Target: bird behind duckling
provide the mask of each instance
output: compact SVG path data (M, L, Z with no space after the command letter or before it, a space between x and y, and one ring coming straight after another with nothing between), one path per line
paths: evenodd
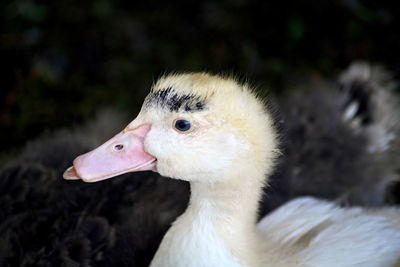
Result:
M312 78L290 78L285 93L273 99L278 112L274 112L280 136L280 149L282 153L274 173L270 178L270 186L266 190L261 212L263 214L283 204L289 199L306 195L337 201L343 205L360 206L380 206L399 202L394 191L399 180L400 142L399 98L396 92L399 83L394 79L394 75L379 65L360 61L352 63L336 80L330 81L317 75Z
M126 172L149 170L155 171L165 176L190 182L191 194L189 205L184 214L177 218L164 237L150 266L392 266L399 262L400 248L400 211L392 209L387 209L371 212L358 208L341 208L331 203L308 197L293 200L264 218L257 224L257 211L263 188L267 183L266 177L272 172L276 156L278 139L272 120L263 102L259 100L248 86L240 84L233 79L201 73L175 74L163 77L155 84L146 99L138 116L120 133L98 148L75 159L74 164L64 174L64 179L81 179L87 182L93 182L110 178Z

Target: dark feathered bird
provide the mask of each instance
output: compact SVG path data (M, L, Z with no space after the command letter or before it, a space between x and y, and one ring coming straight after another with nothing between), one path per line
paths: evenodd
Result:
M61 131L51 136L47 136L29 144L20 157L5 164L0 173L0 262L0 266L147 266L163 235L174 218L184 211L188 195L188 187L183 183L161 179L153 173L126 174L118 180L112 180L99 184L72 183L61 180L62 174L76 155L87 151L113 133L124 120L120 115L114 112L107 111L99 114L99 118L75 131ZM170 200L166 202L166 195Z
M119 178L91 184L61 180L62 174L76 156L91 149L114 134L126 121L122 116L110 111L100 114L99 118L73 131L64 130L30 143L18 158L4 163L0 173L0 266L147 266L171 222L186 209L190 189L185 182L162 179L156 174L150 172L126 174ZM296 196L309 195L330 199L338 199L342 204L384 205L388 185L397 178L399 140L395 137L399 134L398 112L396 98L391 90L394 86L390 76L380 68L363 63L355 63L335 82L325 81L302 83L302 90L289 91L287 95L277 98L274 104L276 123L280 129L282 142L282 159L278 166L261 207L261 216Z
M310 195L331 199L336 199L345 205L358 205L377 206L385 203L385 198L394 196L386 193L388 186L399 179L400 147L400 139L399 99L394 90L397 85L389 73L381 67L361 62L355 62L335 82L320 79L300 83L301 91L298 85L285 96L275 100L278 111L277 124L281 131L282 145L282 155L279 166L273 177L263 206L266 211L279 205L296 196Z

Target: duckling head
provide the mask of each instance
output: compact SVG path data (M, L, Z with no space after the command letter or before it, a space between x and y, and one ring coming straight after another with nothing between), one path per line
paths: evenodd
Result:
M69 168L64 174L64 179L81 179L88 182L92 182L110 178L123 173L135 171L150 170L156 171L164 176L194 182L214 182L235 177L237 173L244 173L250 170L265 174L272 166L276 144L276 135L272 125L272 121L263 102L259 100L247 85L240 84L233 79L202 73L191 73L187 74L174 74L162 77L153 86L149 94L146 98L139 114L123 131L96 149L78 157L74 161L74 166Z

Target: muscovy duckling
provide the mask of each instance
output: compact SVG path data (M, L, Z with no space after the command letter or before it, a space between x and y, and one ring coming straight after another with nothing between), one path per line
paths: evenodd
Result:
M266 189L261 214L285 203L288 199L308 195L338 202L345 205L381 206L387 203L400 203L393 190L399 180L400 144L399 96L395 93L399 83L393 79L394 75L379 65L362 62L355 62L342 72L337 80L328 80L316 74L312 76L290 77L284 94L273 99L278 111L274 113L279 131L281 155L274 173L270 178L270 187Z
M147 97L139 114L124 130L98 148L75 159L74 165L64 172L64 179L81 179L87 182L95 182L133 171L153 170L165 176L190 182L191 196L188 208L173 224L164 237L150 266L358 266L391 266L399 262L400 248L400 211L384 209L380 211L368 212L358 208L340 208L330 203L307 197L293 200L272 213L256 224L258 204L266 181L265 176L271 173L277 152L277 136L270 117L264 106L247 85L240 85L232 79L200 73L164 76L155 84Z

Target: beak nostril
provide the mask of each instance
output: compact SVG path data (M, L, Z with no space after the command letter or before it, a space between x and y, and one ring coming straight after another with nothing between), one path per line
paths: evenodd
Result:
M121 144L118 144L114 146L114 150L119 151L123 149L125 147Z

